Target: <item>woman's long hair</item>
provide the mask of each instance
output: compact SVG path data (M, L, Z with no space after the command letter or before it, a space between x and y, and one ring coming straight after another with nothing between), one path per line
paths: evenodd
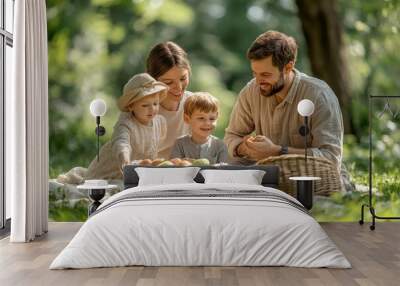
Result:
M169 70L175 66L187 69L190 73L191 70L190 63L187 57L187 53L177 44L171 41L160 43L152 48L147 58L146 65L147 72L153 77L157 79Z

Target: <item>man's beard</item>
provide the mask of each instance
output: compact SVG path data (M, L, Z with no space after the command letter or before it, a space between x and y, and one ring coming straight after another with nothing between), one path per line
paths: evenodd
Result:
M280 75L278 81L273 85L272 85L270 90L263 90L260 85L260 91L261 95L266 97L270 97L281 91L284 87L284 81L283 72L280 72Z

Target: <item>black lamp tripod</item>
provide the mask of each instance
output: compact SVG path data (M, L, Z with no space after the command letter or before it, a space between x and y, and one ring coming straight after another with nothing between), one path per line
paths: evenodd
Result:
M313 206L313 180L309 180L303 179L301 180L296 180L297 186L297 192L296 196L299 201L309 210L311 210ZM304 137L305 147L305 152L304 156L305 160L305 169L306 171L305 175L306 177L308 173L307 168L307 138L310 131L308 127L308 116L304 116L304 125L302 125L299 129L299 131L300 135Z
M372 101L375 99L386 98L388 102L389 98L400 98L400 96L391 96L387 97L381 96L376 96L370 95L369 98L369 190L368 194L369 198L369 203L367 204L362 204L361 209L361 219L359 220L359 224L362 225L364 224L364 209L365 207L369 208L371 216L372 216L372 223L370 226L370 230L375 230L375 225L376 219L386 219L395 220L400 219L400 217L386 217L377 215L374 207L372 201L372 145Z
M100 144L99 137L104 135L106 132L105 127L101 126L100 123L100 116L96 116L96 122L97 128L96 126L95 132L97 136L97 160L99 163L99 152Z
M307 164L307 139L308 135L310 132L308 125L308 116L304 116L304 125L303 125L299 128L299 132L302 137L303 135L305 142L304 140L305 155L304 153L305 159L305 164ZM305 166L307 170L307 165L305 165Z

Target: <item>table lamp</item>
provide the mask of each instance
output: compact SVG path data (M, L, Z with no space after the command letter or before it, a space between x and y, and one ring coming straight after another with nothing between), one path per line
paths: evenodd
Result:
M304 117L304 125L300 126L299 133L305 138L305 142L304 146L305 150L305 176L293 177L288 178L297 182L297 192L296 196L299 201L309 210L313 207L313 181L321 179L319 177L315 177L307 176L308 171L307 170L307 136L310 132L308 125L308 117L312 115L314 111L314 105L312 101L307 99L303 99L298 103L297 110L300 115Z
M97 128L96 126L95 132L97 136L97 159L99 162L99 137L104 135L106 131L104 127L100 125L100 117L104 116L106 112L107 108L105 101L101 99L94 99L90 104L90 113L96 118L96 122Z

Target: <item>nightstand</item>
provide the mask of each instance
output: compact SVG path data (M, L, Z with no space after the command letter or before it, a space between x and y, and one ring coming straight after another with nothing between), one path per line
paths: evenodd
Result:
M88 208L88 216L89 216L97 210L97 209L101 204L100 200L104 197L107 189L114 189L119 187L116 185L110 185L104 180L86 180L84 184L77 186L78 189L81 189L88 190L88 193L89 197L92 201Z

